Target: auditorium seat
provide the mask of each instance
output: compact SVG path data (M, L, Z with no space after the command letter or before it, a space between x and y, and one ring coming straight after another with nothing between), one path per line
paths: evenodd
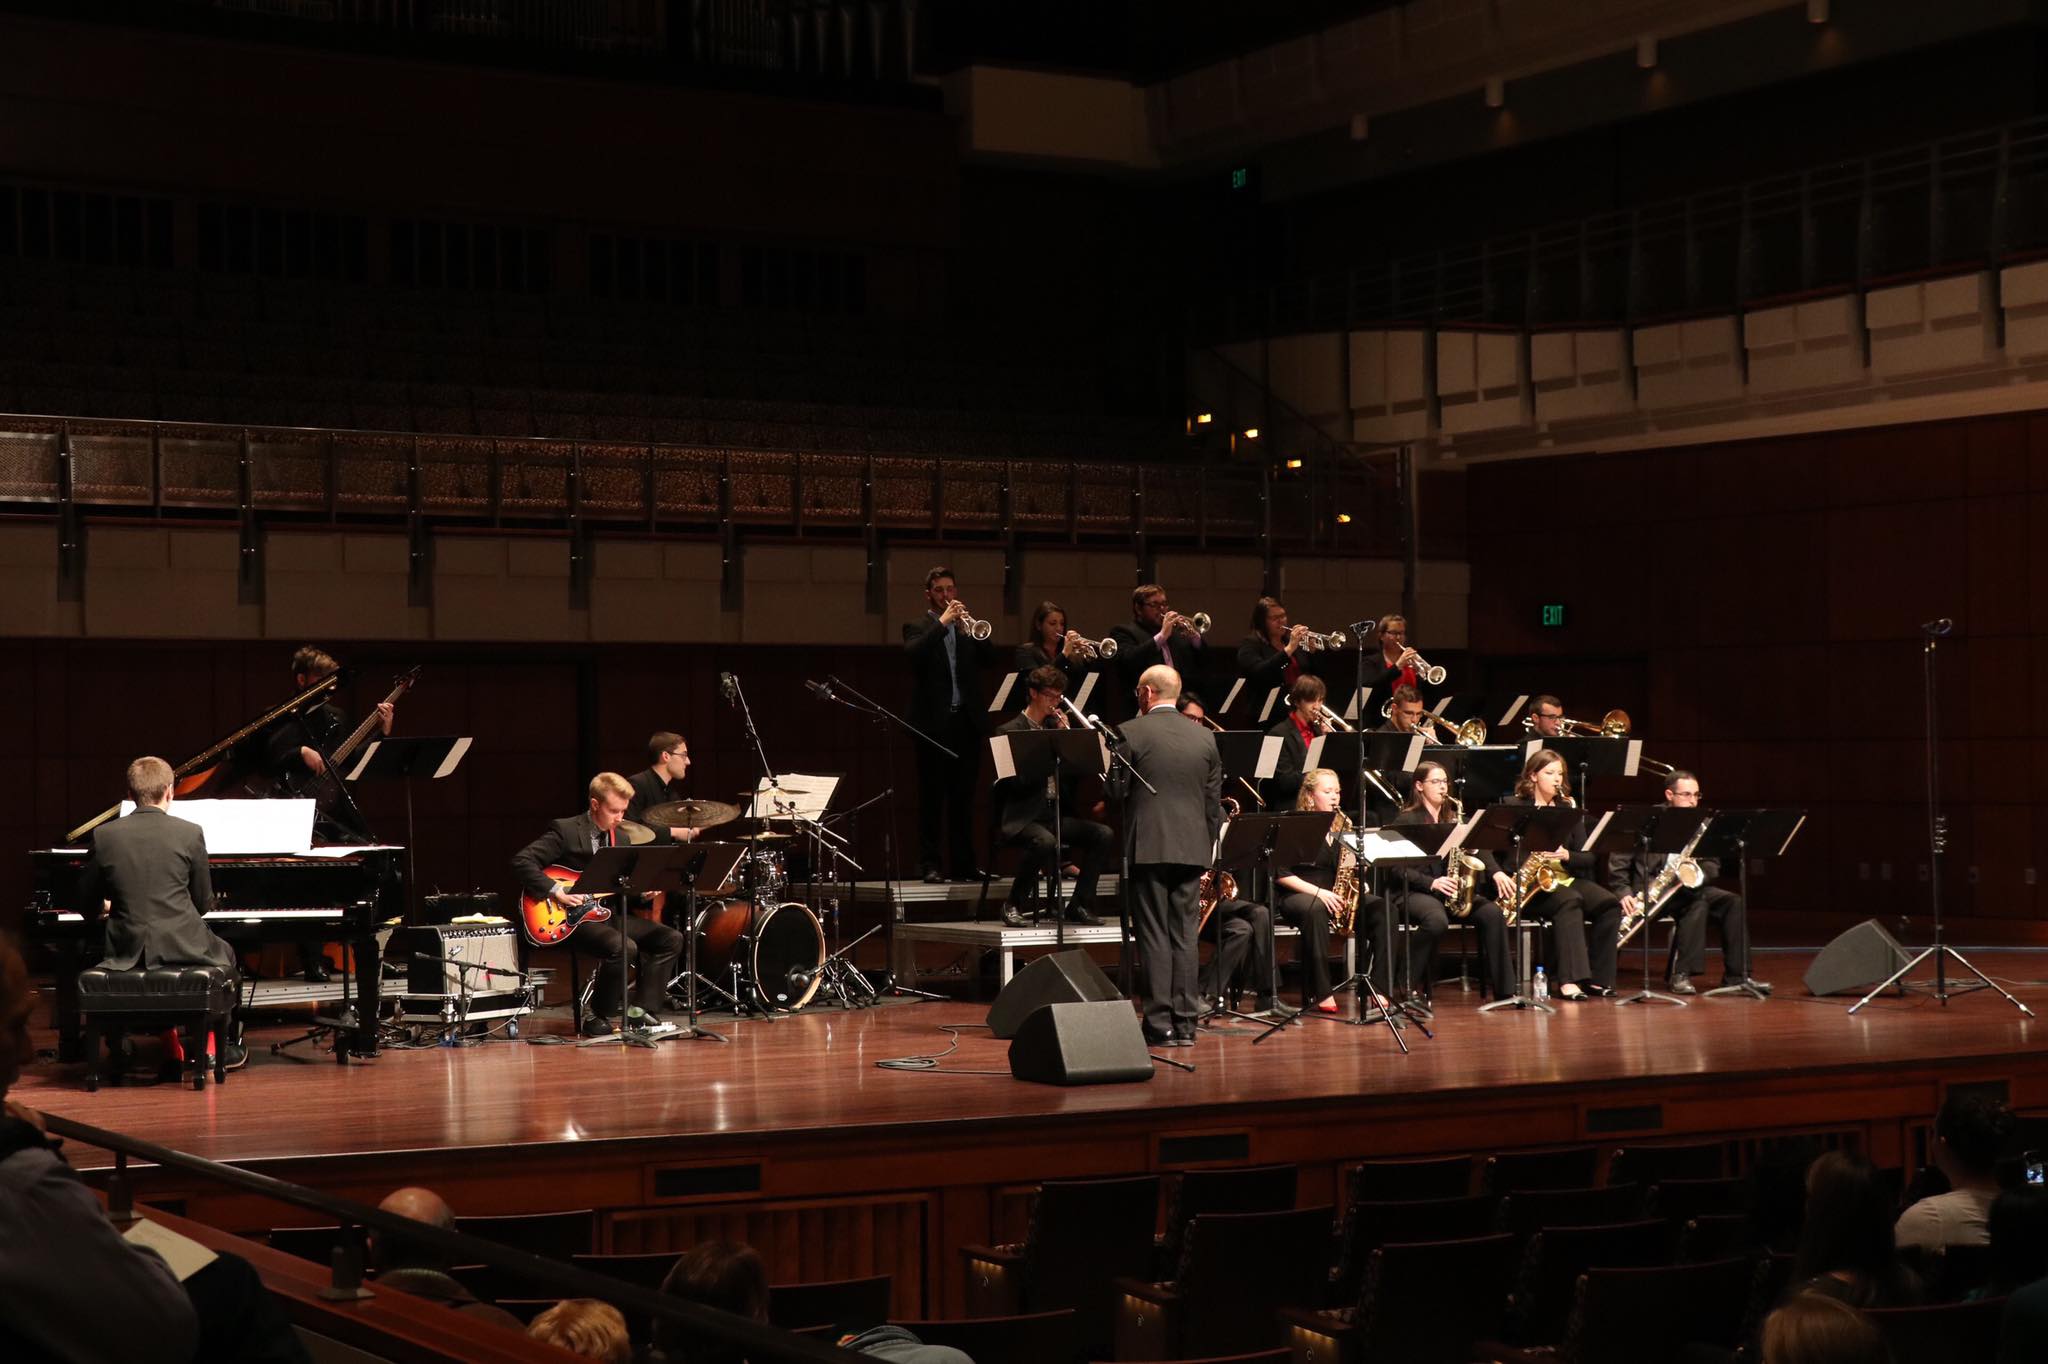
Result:
M594 1215L592 1209L574 1211L483 1216L457 1216L455 1229L461 1233L473 1235L540 1256L561 1260L589 1252L592 1244Z
M1750 1216L1746 1213L1709 1213L1696 1215L1685 1222L1678 1244L1678 1259L1687 1262L1698 1262L1738 1255L1753 1255L1761 1252L1762 1247Z
M1515 1271L1516 1253L1513 1237L1503 1234L1421 1243L1392 1243L1376 1248L1367 1259L1356 1300L1326 1311L1285 1308L1278 1314L1293 1336L1296 1358L1320 1364L1357 1364L1382 1360L1413 1364L1466 1364L1477 1341L1502 1334L1507 1294Z
M1702 1215L1749 1212L1752 1188L1747 1178L1666 1179L1652 1186L1646 1197L1647 1214L1675 1224L1682 1224Z
M1754 1285L1753 1263L1740 1257L1700 1264L1588 1270L1578 1281L1574 1304L1560 1344L1554 1349L1481 1348L1480 1356L1506 1364L1643 1364L1644 1360L1688 1357L1686 1348L1704 1346L1725 1356L1738 1347L1751 1308ZM1921 1364L1916 1356L1902 1355L1897 1358Z
M1636 1220L1641 1205L1642 1191L1632 1184L1591 1188L1529 1190L1509 1195L1501 1200L1497 1221L1499 1229L1510 1232L1522 1243L1539 1231L1552 1227L1604 1225Z
M1282 1307L1318 1307L1326 1288L1332 1207L1325 1206L1276 1212L1210 1213L1189 1221L1172 1278L1154 1283L1124 1278L1115 1281L1120 1295L1115 1333L1116 1359L1164 1359L1201 1353L1256 1351L1283 1343L1285 1332L1277 1313Z
M640 1253L575 1253L569 1260L576 1267L617 1278L624 1282L652 1289L659 1289L680 1256L670 1250Z
M906 1328L926 1344L948 1346L963 1351L977 1364L1050 1364L1079 1358L1075 1315L1070 1309L1032 1314L947 1320L903 1320L892 1323Z
M1989 1244L1952 1245L1939 1251L1919 1246L1900 1247L1900 1259L1920 1277L1928 1303L1950 1303L1962 1301L1967 1295L1989 1284L1995 1265L1992 1248Z
M1537 1190L1585 1188L1595 1183L1599 1152L1595 1147L1511 1152L1488 1156L1483 1165L1480 1187L1485 1191L1500 1194Z
M1462 1198L1471 1192L1473 1162L1469 1155L1428 1159L1366 1162L1351 1165L1346 1172L1350 1198L1359 1202L1395 1202Z
M1554 1345L1563 1337L1581 1275L1592 1269L1653 1267L1671 1262L1672 1230L1667 1224L1654 1218L1630 1222L1588 1226L1552 1226L1533 1235L1524 1250L1508 1306L1510 1336L1524 1346Z
M1299 1168L1292 1164L1184 1170L1172 1185L1164 1232L1158 1241L1159 1251L1155 1272L1163 1278L1181 1260L1183 1233L1193 1218L1207 1214L1273 1212L1292 1209L1297 1199Z
M2002 1297L1969 1302L1866 1310L1865 1315L1885 1338L1894 1359L1902 1364L1982 1364L1997 1357L2000 1326L2006 1300Z
M1151 1271L1161 1186L1157 1175L1140 1175L1120 1178L1044 1182L1033 1199L1029 1228L1023 1242L997 1246L968 1245L961 1248L966 1280L965 1303L971 1314L991 1316L1071 1308L1076 1311L1078 1339L1084 1351L1105 1354L1113 1341L1116 1300L1111 1284L1118 1277L1145 1278Z
M893 1275L883 1274L868 1277L769 1285L769 1317L771 1324L791 1330L823 1325L859 1331L888 1320L892 1308Z
M1339 1305L1355 1300L1366 1265L1374 1251L1387 1243L1416 1244L1481 1237L1495 1229L1498 1200L1489 1194L1462 1197L1394 1202L1353 1202L1346 1211L1336 1266L1331 1275L1330 1301Z
M1727 1142L1705 1142L1693 1144L1636 1146L1617 1149L1610 1159L1606 1179L1607 1183L1633 1183L1648 1186L1666 1179L1714 1179L1727 1174Z

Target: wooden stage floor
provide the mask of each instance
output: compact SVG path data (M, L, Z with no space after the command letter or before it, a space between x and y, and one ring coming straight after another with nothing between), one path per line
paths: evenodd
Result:
M559 1008L530 1017L523 1037L454 1049L386 1050L377 1060L341 1067L306 1048L297 1060L269 1055L267 1043L292 1031L274 1025L253 1033L250 1066L202 1092L144 1082L86 1094L77 1068L44 1061L30 1069L13 1095L25 1103L215 1159L249 1164L627 1142L780 1141L853 1129L906 1141L945 1143L986 1127L1084 1122L1114 1113L1173 1124L1193 1114L1222 1124L1278 1109L1367 1103L1390 1122L1444 1100L1590 1099L1649 1086L1731 1094L1798 1080L1820 1087L1906 1068L2019 1074L2042 1067L2048 1022L2027 1019L1989 991L1958 997L1944 1007L1924 995L1880 999L1851 1017L1848 999L1806 998L1798 983L1805 955L1765 955L1759 968L1779 986L1774 1000L1696 999L1685 1008L1606 1001L1558 1005L1559 1013L1477 1012L1478 995L1443 989L1432 1039L1409 1029L1410 1055L1401 1055L1386 1028L1306 1020L1254 1048L1251 1031L1205 1032L1195 1048L1154 1053L1193 1063L1193 1074L1160 1065L1151 1083L1058 1089L1009 1079L1004 1044L979 1028L985 1004L901 1001L863 1011L812 1010L781 1018L718 1022L730 1043L668 1040L656 1050L531 1044L534 1036L567 1029ZM2005 982L2048 975L2048 956L1990 951L1974 958ZM924 1072L880 1068L879 1060L943 1052L955 1041L946 1026L961 1025L955 1049ZM2016 984L2016 996L2048 1014L2048 984Z

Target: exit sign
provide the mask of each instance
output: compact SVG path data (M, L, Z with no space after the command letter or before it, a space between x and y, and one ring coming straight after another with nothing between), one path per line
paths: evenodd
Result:
M1230 176L1230 190L1237 191L1248 189L1250 182L1250 167L1239 167L1231 169Z
M1566 623L1566 606L1562 603L1544 603L1540 609L1540 624L1546 628L1563 628Z

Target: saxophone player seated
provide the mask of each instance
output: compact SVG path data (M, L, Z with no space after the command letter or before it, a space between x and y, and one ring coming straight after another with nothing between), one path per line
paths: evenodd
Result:
M1583 819L1568 832L1564 845L1551 850L1523 848L1514 871L1519 877L1535 870L1539 858L1551 864L1556 876L1549 888L1534 883L1517 906L1519 914L1551 921L1549 964L1557 985L1555 998L1572 1001L1615 994L1617 944L1623 912L1619 899L1597 881L1594 856L1570 850L1584 839ZM1500 805L1573 806L1565 760L1558 752L1545 748L1529 756L1513 795L1500 801Z
M1667 988L1675 995L1697 994L1691 978L1706 971L1705 935L1709 919L1717 926L1723 954L1723 986L1746 986L1768 995L1772 987L1749 976L1749 946L1743 897L1712 884L1720 874L1718 859L1696 858L1702 881L1695 889L1679 885L1659 911L1676 925L1667 971ZM1624 912L1632 916L1645 911L1644 895L1659 873L1676 869L1678 854L1611 855L1607 860L1607 884L1620 896ZM1666 779L1664 794L1666 806L1691 809L1699 806L1701 787L1695 774L1675 768Z
M1477 929L1481 980L1494 999L1508 999L1515 994L1505 918L1496 898L1506 877L1491 854L1460 849L1447 855L1452 865L1394 867L1396 903L1413 926L1408 952L1413 987L1427 998L1433 980L1435 957L1439 942L1453 914ZM1454 823L1462 816L1450 794L1449 772L1437 762L1424 761L1414 770L1414 795L1391 823L1395 825ZM1377 924L1360 932L1377 934Z
M1329 971L1329 942L1333 917L1350 914L1353 904L1338 885L1349 861L1350 894L1357 895L1356 906L1360 912L1379 913L1384 902L1359 892L1362 871L1335 836L1354 827L1341 810L1341 782L1336 771L1318 767L1303 773L1294 809L1338 814L1337 823L1314 862L1298 865L1276 878L1280 893L1277 914L1300 928L1303 1007L1331 1014L1340 1011L1331 994Z

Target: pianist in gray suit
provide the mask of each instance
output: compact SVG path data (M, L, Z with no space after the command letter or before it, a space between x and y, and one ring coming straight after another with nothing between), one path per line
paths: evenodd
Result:
M135 811L97 829L81 883L85 906L111 902L105 930L104 967L117 970L184 965L215 965L234 974L237 960L231 947L208 929L201 916L214 905L204 833L197 825L171 816L173 771L160 757L141 757L128 766L126 780Z

